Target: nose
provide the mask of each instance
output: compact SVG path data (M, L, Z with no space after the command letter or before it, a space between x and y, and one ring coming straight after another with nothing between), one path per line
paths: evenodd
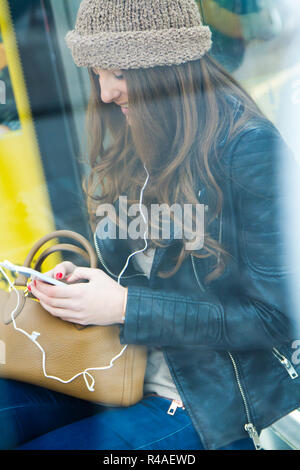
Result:
M121 91L118 87L115 80L112 79L108 77L104 78L100 77L99 79L100 89L101 100L105 103L109 103L114 101L118 99L121 93Z

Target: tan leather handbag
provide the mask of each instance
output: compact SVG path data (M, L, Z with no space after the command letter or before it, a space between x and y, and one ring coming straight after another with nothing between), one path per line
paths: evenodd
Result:
M143 395L143 386L146 363L146 348L138 345L121 345L119 339L119 325L85 327L67 322L51 315L40 304L26 289L27 278L19 274L10 293L0 289L0 340L5 352L5 361L0 361L0 377L27 382L82 399L113 406L129 406L139 401ZM82 244L86 251L72 244L57 244L43 251L33 265L37 271L46 257L55 251L66 250L80 254L89 260L90 267L97 268L97 255L89 242L80 234L67 230L60 230L45 236L35 243L24 262L24 266L30 267L37 252L47 241L60 237L71 238Z

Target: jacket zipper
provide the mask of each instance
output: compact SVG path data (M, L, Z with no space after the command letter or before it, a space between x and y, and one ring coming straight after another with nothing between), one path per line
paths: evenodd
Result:
M248 422L244 425L244 429L246 430L253 442L256 449L256 450L260 450L261 448L260 439L257 431L253 423L251 422L251 418L249 408L243 388L241 383L239 371L235 360L231 352L227 351L232 362L238 387L243 400L245 410L247 419Z
M118 279L118 276L111 272L104 261L103 257L102 255L97 241L96 232L94 232L94 242L97 254L99 259L101 263L110 275L116 279ZM146 276L146 274L142 273L140 274L136 274L128 276L121 275L123 279L127 279L132 278L138 276Z
M297 372L290 361L283 355L274 347L272 349L273 354L279 361L283 366L284 367L291 378L292 379L294 379L298 377L298 373Z
M260 450L261 446L259 436L257 431L253 423L252 424L249 408L243 388L241 383L240 376L236 361L230 351L227 351L233 366L236 380L243 402L247 419L247 423L244 426L244 428L253 442L256 450ZM222 223L223 215L221 210L220 218L219 235L218 240L221 245L222 238ZM198 284L202 291L204 291L203 287L199 280L195 267L194 263L193 256L191 255L194 272ZM220 262L220 258L218 255L218 263Z
M260 450L261 446L259 436L255 427L251 420L249 408L244 391L242 386L238 369L236 362L231 352L227 351L233 365L236 381L243 401L247 419L248 422L244 425L244 428L249 435L253 442L255 446L256 450ZM193 267L196 279L200 288L203 290L203 286L202 286L196 273L195 267L193 261L193 256L191 255Z

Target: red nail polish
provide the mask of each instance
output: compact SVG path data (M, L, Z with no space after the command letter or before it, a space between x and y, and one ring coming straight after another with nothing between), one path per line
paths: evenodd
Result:
M31 292L31 287L28 285L27 287L30 292Z
M34 279L34 285L36 288L36 281Z
M61 279L63 276L64 275L60 272L56 274L56 279Z

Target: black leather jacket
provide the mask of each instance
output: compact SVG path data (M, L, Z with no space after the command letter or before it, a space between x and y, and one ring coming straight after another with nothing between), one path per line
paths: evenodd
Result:
M294 159L279 133L270 122L257 118L227 146L222 159L224 171L220 184L225 198L221 216L212 223L211 236L220 240L225 249L232 255L221 277L206 286L204 279L212 269L215 259L200 259L190 256L185 260L176 274L166 280L157 276L158 270L169 269L171 256L177 246L171 236L165 247L156 249L149 282L145 275L136 272L131 261L121 280L123 286L128 286L128 298L125 323L120 328L121 344L138 344L161 347L179 393L196 430L206 448L216 449L249 434L258 446L258 435L261 430L300 406L300 366L293 363L293 341L297 336L288 299L289 269L282 230L281 204L284 198L280 184L281 164ZM126 240L114 240L102 237L97 230L95 234L96 247L104 270L115 278L121 271L131 251ZM206 203L205 190L199 181L200 202ZM219 143L221 149L226 139Z

